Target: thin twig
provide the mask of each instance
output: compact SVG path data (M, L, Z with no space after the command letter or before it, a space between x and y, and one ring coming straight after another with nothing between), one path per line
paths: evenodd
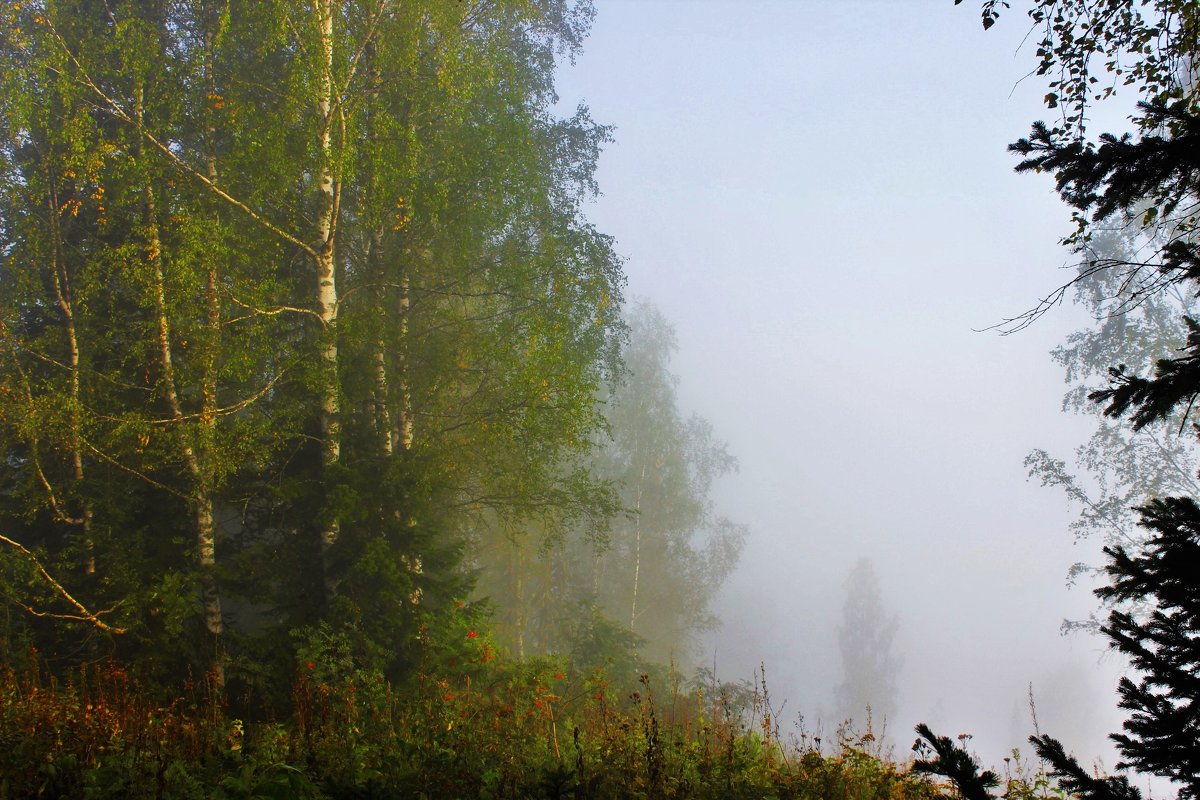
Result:
M227 324L247 319L253 316L273 316L288 312L313 316L324 325L326 324L317 312L311 309L287 306L276 306L267 309L259 308L243 301L230 294L230 298L233 303L252 312L252 314L227 320Z

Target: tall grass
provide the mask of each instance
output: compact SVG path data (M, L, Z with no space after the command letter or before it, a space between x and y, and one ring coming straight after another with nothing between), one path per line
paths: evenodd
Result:
M113 662L93 665L66 676L53 678L31 658L28 667L0 669L0 798L566 798L827 798L831 800L920 800L941 796L945 790L883 756L872 736L843 735L832 746L802 732L784 741L763 680L747 692L715 684L689 686L669 675L659 682L644 674L635 687L615 687L601 668L576 669L552 658L508 663L481 641L473 661L450 670L423 670L404 686L393 686L382 675L309 651L298 665L288 719L235 719L202 679L185 684L171 702L157 700Z

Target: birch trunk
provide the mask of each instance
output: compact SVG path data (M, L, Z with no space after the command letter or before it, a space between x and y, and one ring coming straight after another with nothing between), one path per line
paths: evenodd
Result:
M197 484L197 535L202 573L208 574L204 580L206 627L218 637L224 629L219 590L212 572L215 567L214 476L211 463L218 408L218 354L221 342L221 321L218 262L214 254L210 252L205 285L206 326L202 354L200 426L205 455L204 462L197 462L194 474ZM207 174L213 186L219 185L215 146L216 133L210 115L206 115L205 136L205 157ZM211 27L205 30L205 77L210 103L216 94L212 31ZM214 226L219 226L219 215L214 214Z
M194 520L205 626L214 639L215 649L212 664L212 674L218 691L224 688L224 665L222 640L224 627L221 599L214 572L216 560L214 512L207 453L199 453L189 439L186 430L181 430L183 460L192 481L187 496ZM148 179L144 191L144 202L148 260L152 269L154 300L157 321L158 349L165 398L171 415L177 426L186 426L185 416L179 396L175 373L171 328L167 307L161 241L153 184ZM214 406L207 405L215 402L215 386L208 383L212 377L211 368L205 378L205 391L212 399L205 399L210 425L215 423ZM144 113L143 90L139 85L136 91L136 111L138 126L142 126ZM210 299L215 285L210 283ZM210 281L216 279L210 269Z
M374 418L376 436L385 458L390 458L396 449L392 432L393 427L390 408L391 403L386 354L386 345L382 332L375 340L374 365L375 378L374 399ZM386 271L383 259L383 227L379 226L372 231L370 252L374 263L373 274L382 287L386 281Z
M513 545L515 553L514 561L515 599L516 610L515 629L515 634L517 657L523 660L525 656L525 634L528 624L529 612L527 603L524 578L526 569L523 542L514 541Z
M79 516L68 521L80 527L85 547L84 572L89 575L94 574L96 569L94 541L92 534L94 511L90 499L82 495L85 476L82 452L80 410L81 406L80 387L80 351L75 320L73 300L59 226L59 203L51 183L49 215L52 227L52 282L56 299L64 319L68 344L68 360L70 395L69 432L74 484L81 496Z
M390 459L395 451L391 406L390 386L385 335L382 328L375 339L373 356L374 384L371 413L376 440L385 459ZM381 219L371 228L368 252L369 273L378 286L378 311L380 320L386 319L386 302L388 278L385 254L385 222ZM371 148L378 148L379 142L376 118L382 75L376 60L377 52L373 42L368 42L363 50L368 62L369 101L366 111L366 135ZM382 202L383 193L378 174L372 173L369 177L370 191L378 202Z
M408 343L410 300L410 291L408 274L403 274L399 280L400 292L398 302L398 343L397 354L399 387L398 385L399 407L396 415L397 423L393 430L394 445L404 452L411 450L414 438L411 390L408 372Z
M637 610L640 574L641 524L641 510L646 474L646 465L644 461L639 480L635 502L634 545L633 557L634 563L633 585L631 595L631 605L629 630L634 633L637 614Z
M318 239L314 254L317 312L323 327L319 354L322 370L322 380L320 388L320 428L322 451L322 465L326 470L340 462L340 430L338 386L338 345L336 329L338 305L334 251L338 210L338 186L334 175L332 129L334 122L333 70L333 0L313 0L313 8L318 17L320 53L322 57L318 102L321 125L319 146L321 159L318 178L319 204L317 224ZM335 514L326 520L320 532L320 547L326 599L330 600L337 595L337 580L330 567L328 554L340 535L340 521Z
M185 465L192 479L192 486L188 494L194 517L198 552L197 563L200 568L206 627L214 637L223 635L224 628L220 597L213 573L216 564L214 515L208 470L196 448L188 441L185 433L181 449ZM172 418L180 425L185 424L185 416L178 394L171 341L171 329L166 307L165 287L153 189L148 184L145 191L149 255L153 271L160 365L163 377L164 392ZM208 398L204 401L208 411L206 424L211 426L215 422ZM211 397L216 396L212 384L207 384L204 391Z
M380 445L385 456L390 457L395 454L409 451L413 443L413 431L411 405L411 394L407 374L407 347L409 296L409 286L407 276L402 276L399 283L398 315L395 354L395 373L397 378L394 403L392 397L392 382L388 368L387 347L382 335L375 341L374 364L375 377L374 402L375 422L380 439ZM382 253L382 234L380 230L372 233L372 252ZM380 255L375 273L382 284L386 279L386 271Z

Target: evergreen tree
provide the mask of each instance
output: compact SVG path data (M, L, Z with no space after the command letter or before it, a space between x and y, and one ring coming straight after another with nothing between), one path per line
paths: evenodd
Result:
M834 688L839 720L863 719L868 707L874 721L882 722L893 717L896 709L897 679L900 663L892 648L897 626L896 616L889 615L883 603L877 575L870 559L863 557L858 560L845 582L845 598L841 623L838 628L838 640L842 666L842 681Z
M1122 274L1123 301L1134 304L1177 285L1193 292L1200 281L1200 253L1195 236L1197 191L1200 187L1200 117L1196 113L1196 85L1185 74L1197 54L1198 15L1194 4L1164 0L1152 3L1085 3L1074 0L1041 0L1029 14L1047 30L1039 52L1041 74L1060 64L1064 77L1051 88L1065 88L1072 108L1064 127L1035 123L1031 135L1010 147L1024 157L1017 170L1053 172L1061 198L1074 208L1079 228L1071 242L1086 250L1091 225L1116 218L1155 232L1164 243L1156 260L1094 259L1081 271L1116 270ZM1101 630L1131 661L1138 677L1121 680L1120 705L1132 713L1121 734L1112 735L1123 757L1120 767L1132 767L1178 782L1182 798L1200 798L1200 583L1200 508L1191 497L1166 497L1140 507L1141 524L1149 533L1144 548L1134 554L1121 547L1107 547L1109 585L1096 591L1102 599L1113 602L1145 601L1150 612L1137 616L1115 607ZM1135 430L1167 422L1181 410L1185 422L1200 391L1200 323L1185 315L1182 355L1158 359L1151 375L1133 373L1123 365L1110 368L1112 386L1089 394L1111 418L1129 417ZM1137 135L1102 135L1098 147L1084 139L1084 109L1092 94L1089 58L1101 53L1111 74L1122 74L1122 54L1134 50L1133 79L1146 94ZM1094 800L1137 800L1141 795L1124 777L1100 778L1090 775L1050 736L1030 738L1066 791ZM997 1L984 3L985 28L996 20ZM1017 327L1036 317L1044 305L1023 317ZM1047 103L1058 104L1058 92L1052 92Z
M1134 557L1121 548L1107 548L1109 585L1096 592L1109 601L1145 600L1153 610L1143 619L1115 609L1102 629L1115 648L1128 656L1139 677L1124 677L1119 684L1120 706L1132 713L1123 726L1125 732L1112 735L1123 758L1117 768L1131 768L1170 779L1180 786L1180 798L1200 798L1200 642L1194 632L1200 628L1200 583L1197 579L1197 566L1200 562L1200 508L1190 498L1157 499L1141 509L1142 525L1152 533L1143 551ZM1136 800L1141 795L1122 776L1100 779L1089 775L1056 739L1044 734L1029 739L1066 790L1090 800Z
M1122 611L1114 611L1103 630L1117 649L1129 656L1133 667L1143 674L1137 682L1125 677L1120 684L1121 706L1132 712L1123 734L1113 735L1127 764L1141 771L1168 777L1182 784L1182 797L1200 797L1200 637L1200 581L1197 577L1197 566L1200 562L1200 509L1191 498L1170 498L1153 502L1142 509L1143 525L1153 533L1144 553L1133 557L1120 548L1108 550L1110 585L1097 591L1100 597L1112 600L1151 599L1154 609L1147 620L1139 620Z

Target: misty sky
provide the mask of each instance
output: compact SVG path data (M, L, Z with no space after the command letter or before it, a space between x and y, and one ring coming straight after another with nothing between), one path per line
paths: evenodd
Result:
M726 678L746 678L763 661L777 702L787 696L786 720L832 713L831 691L839 676L835 634L845 576L861 554L873 557L885 597L900 617L901 711L888 727L904 758L914 722L926 720L946 734L975 733L974 746L993 764L1032 731L1023 698L1032 681L1042 730L1059 736L1084 759L1109 752L1103 736L1117 725L1114 690L1117 665L1097 638L1059 636L1059 623L1094 606L1086 588L1066 589L1065 572L1075 560L1094 559L1099 545L1074 545L1066 528L1073 515L1061 494L1027 481L1021 460L1035 446L1065 458L1089 431L1090 422L1061 414L1062 375L1047 352L1086 317L1067 306L1015 337L974 332L1024 310L1068 277L1057 240L1071 229L1048 176L1017 176L1005 147L1046 115L1039 79L1020 80L1035 64L1023 12L1011 13L985 34L973 0L850 1L596 0L597 20L577 65L562 68L559 84L564 110L586 101L597 120L617 127L598 171L603 195L588 215L628 259L629 295L652 300L678 328L682 405L707 417L741 460L741 472L719 486L720 510L751 528L743 560L719 602L725 625L708 643L708 656Z

